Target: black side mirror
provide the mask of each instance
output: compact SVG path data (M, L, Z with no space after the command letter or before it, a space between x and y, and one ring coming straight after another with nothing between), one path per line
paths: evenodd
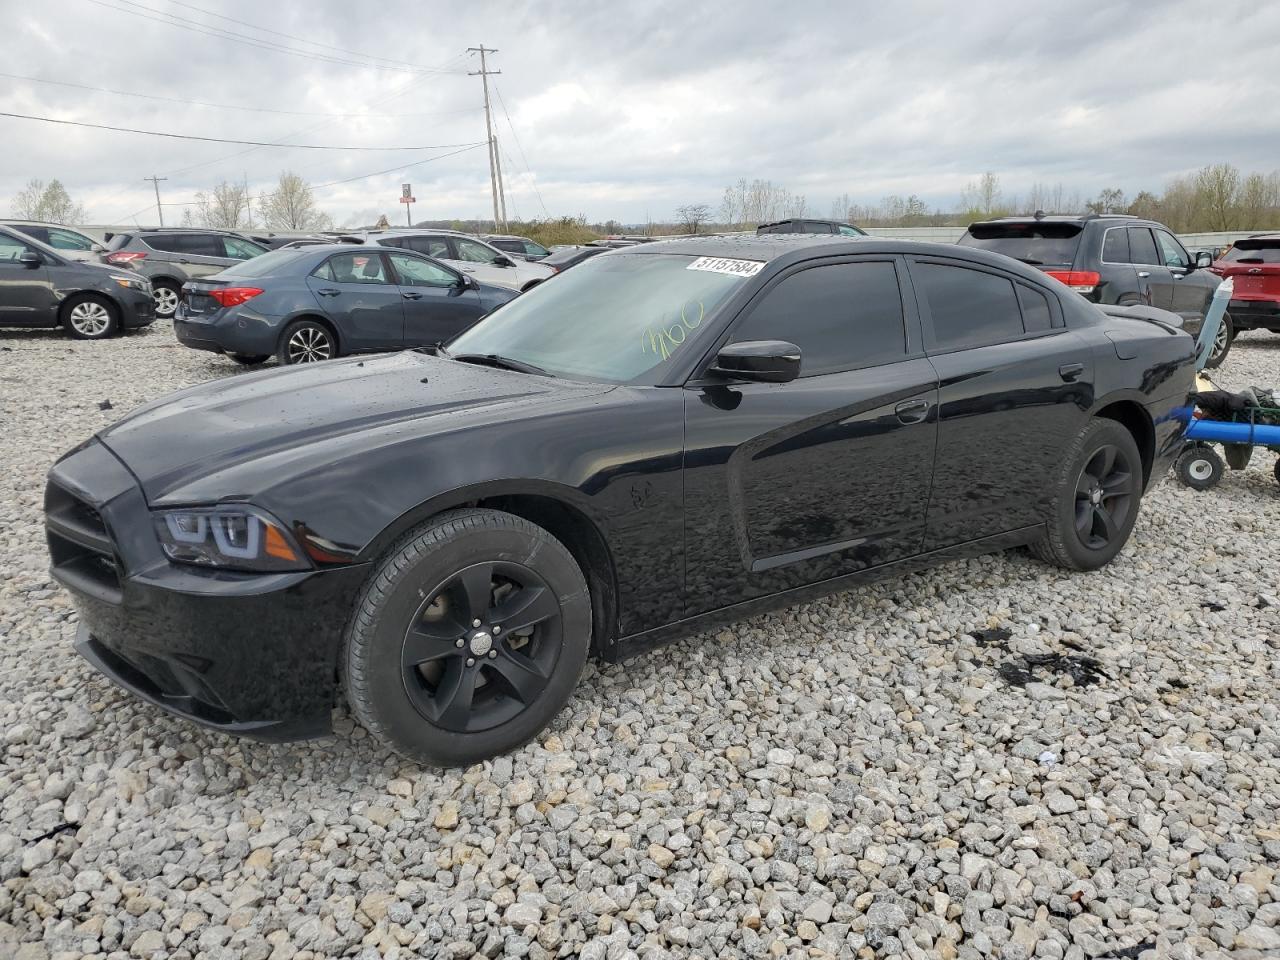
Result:
M725 345L719 352L709 372L716 375L742 381L780 383L792 381L800 375L801 352L799 347L790 342L770 340L766 341L745 341Z
M20 254L18 259L27 269L34 269L40 267L43 261L39 254L31 250L27 250Z
M1206 268L1212 265L1213 259L1212 254L1207 251L1200 251L1195 254L1194 264L1194 268Z
M509 257L504 255L499 255L492 260L492 265L503 267L514 267L515 265L514 261Z
M459 274L456 281L456 286L462 289L467 289L476 287L477 283L474 278L466 274Z

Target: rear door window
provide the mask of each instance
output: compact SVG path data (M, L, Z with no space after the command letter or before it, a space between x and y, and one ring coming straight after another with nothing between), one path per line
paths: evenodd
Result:
M390 283L381 254L350 253L332 256L328 261L328 265L336 282L347 283L383 284Z
M1127 228L1112 228L1105 231L1103 249L1101 258L1103 262L1115 264L1130 264L1130 255L1128 233Z
M190 247L186 243L188 236L179 234L160 234L145 237L146 244L156 251L173 253L192 252Z
M407 243L401 244L408 248L431 257L443 259L456 259L451 255L447 239L440 237L415 237L409 239Z
M802 226L803 233L820 234L830 234L832 231L830 225L825 223L810 221L805 221Z
M912 265L912 274L925 294L932 320L932 339L935 352L946 352L1020 339L1024 334L1022 314L1013 281L1005 277L969 268L937 263L917 262Z
M466 262L489 263L493 262L496 253L487 246L465 238L454 238L454 243L458 259Z
M223 252L218 255L240 260L248 260L267 252L266 248L244 239L230 236L221 236Z
M1163 261L1159 256L1150 229L1146 228L1131 227L1127 229L1130 248L1130 262L1135 264L1148 265L1163 265Z
M1017 259L1035 266L1049 265L1056 266L1070 265L1074 262L1082 228L1079 223L1042 221L973 223L958 243L962 245L982 248Z

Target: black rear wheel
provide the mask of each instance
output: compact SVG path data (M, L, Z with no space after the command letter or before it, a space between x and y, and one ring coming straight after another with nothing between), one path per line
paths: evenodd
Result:
M344 662L346 691L354 714L367 729L393 749L418 761L436 764L468 764L514 748L536 735L567 702L585 663L591 632L590 598L581 571L566 548L544 530L516 516L490 509L449 512L423 525L392 548L362 594L348 632Z
M1052 494L1050 513L1041 540L1031 546L1040 559L1069 569L1090 570L1106 565L1123 547L1135 524L1143 488L1143 465L1136 443L1125 426L1111 420L1099 419L1091 422L1070 447L1057 476Z

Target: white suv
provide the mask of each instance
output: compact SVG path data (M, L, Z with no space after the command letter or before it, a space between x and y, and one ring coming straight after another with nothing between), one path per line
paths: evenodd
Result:
M553 269L534 262L511 256L483 241L465 234L447 231L427 230L373 232L367 235L366 242L413 250L438 260L459 271L471 275L478 281L506 287L523 292L555 274Z

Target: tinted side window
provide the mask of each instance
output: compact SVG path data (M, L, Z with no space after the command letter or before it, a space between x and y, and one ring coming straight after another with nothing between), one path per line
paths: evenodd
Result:
M495 252L483 244L467 239L455 237L454 242L459 260L468 262L491 263L495 257Z
M410 239L406 245L408 248L432 257L447 259L451 259L447 242L444 238L436 237L418 237Z
M251 259L266 252L266 248L241 238L226 236L222 236L221 241L224 250L214 255L243 260Z
M226 249L223 245L223 238L218 235L205 235L195 234L184 237L185 249L193 255L223 258L227 257Z
M1156 230L1154 233L1160 248L1161 262L1168 266L1186 269L1190 264L1190 259L1176 239L1163 230Z
M389 282L382 257L378 254L349 253L330 257L329 264L337 282L385 284Z
M793 342L801 348L801 377L805 377L891 362L906 356L906 340L902 305L895 265L889 261L823 265L792 274L772 288L733 332L733 342L774 339Z
M1152 265L1161 264L1150 230L1146 228L1129 228L1128 231L1131 257L1129 261L1135 264Z
M1104 238L1103 249L1101 259L1105 262L1119 264L1125 264L1130 263L1130 256L1128 234L1128 230L1124 228L1113 228L1106 231Z
M50 243L49 229L43 227L22 225L14 228L19 232L45 243Z
M911 269L926 297L932 319L934 347L939 353L1017 339L1024 335L1023 322L1013 283L1004 277L962 267L929 263L916 263Z
M803 233L822 234L828 234L832 233L830 224L815 222L805 222L801 225Z
M145 243L153 249L160 251L173 253L188 252L190 248L185 245L186 235L162 234L145 237Z
M1052 315L1047 298L1039 292L1021 284L1017 284L1016 289L1019 302L1022 312L1023 329L1028 333L1040 332L1050 329L1052 325Z

